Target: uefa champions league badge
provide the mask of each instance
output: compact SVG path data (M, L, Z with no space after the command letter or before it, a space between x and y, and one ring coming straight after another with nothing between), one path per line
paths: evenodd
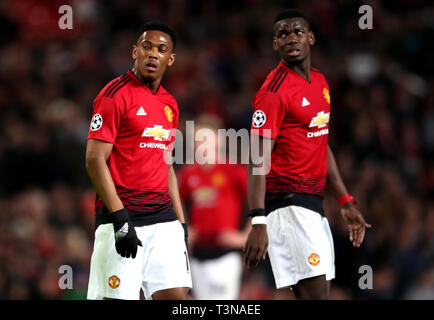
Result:
M252 123L255 128L259 128L263 126L264 125L266 121L266 117L265 113L261 110L257 110L253 115Z
M94 115L91 121L91 123L90 127L91 131L95 131L99 130L102 126L103 122L103 120L102 116L98 113Z

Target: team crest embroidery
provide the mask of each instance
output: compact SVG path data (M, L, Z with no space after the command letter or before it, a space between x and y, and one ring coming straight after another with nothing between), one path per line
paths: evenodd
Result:
M114 289L118 288L120 284L120 280L117 276L113 275L114 276L109 277L108 281L108 285L113 289Z
M103 120L102 116L98 113L94 115L91 121L90 127L91 131L95 131L99 130L102 126Z
M167 105L166 105L164 109L164 112L166 117L169 122L172 122L174 117L172 109Z
M215 173L212 177L212 184L217 187L221 186L224 182L225 179L224 178L223 174L218 172L219 173Z
M265 113L261 110L257 110L253 115L252 123L255 128L259 128L263 126L264 125L266 121L266 117Z
M315 266L319 264L320 262L320 256L318 254L314 253L313 252L310 256L309 254L308 260L309 264L312 264L310 265Z
M330 97L329 90L325 88L323 90L323 94L325 99L328 103L329 105L330 103Z

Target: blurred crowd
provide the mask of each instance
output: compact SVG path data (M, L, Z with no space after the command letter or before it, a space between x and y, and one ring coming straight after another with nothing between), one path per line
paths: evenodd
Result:
M85 170L85 151L93 99L106 83L132 67L131 50L136 30L145 19L161 19L173 27L178 37L176 62L162 82L178 101L181 114L180 129L198 114L211 113L220 117L227 128L249 128L252 114L251 100L267 74L277 65L279 57L272 49L272 27L275 14L285 7L297 7L309 17L316 37L312 59L313 65L325 74L329 82L332 105L330 145L334 151L343 179L371 227L367 232L364 244L358 249L352 248L335 199L330 194L326 194L325 207L333 233L336 256L336 279L332 281L331 299L434 299L434 61L432 57L434 37L434 3L422 0L352 1L337 0L291 1L243 0L239 1L160 0L133 1L61 0L0 0L0 299L83 299L86 295L94 228L93 211L94 192ZM277 299L289 297L288 291L275 290L269 262L265 260L257 270L244 273L239 299ZM358 8L363 4L372 5L374 15L373 30L360 30ZM58 8L64 4L73 6L73 30L60 30ZM69 264L73 271L73 290L59 289L59 268ZM363 264L373 269L373 288L362 290L359 286Z

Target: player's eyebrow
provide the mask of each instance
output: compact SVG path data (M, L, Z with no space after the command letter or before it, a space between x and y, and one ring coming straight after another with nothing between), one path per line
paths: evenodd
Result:
M162 45L169 46L169 43L165 41L160 41L159 43L155 43L149 40L145 39L142 40L143 44L146 43L151 44L153 46L160 46Z
M286 30L287 31L295 30L296 29L309 31L309 29L307 25L301 21L297 20L295 21L294 21L289 24L285 22L278 23L275 29L275 33Z

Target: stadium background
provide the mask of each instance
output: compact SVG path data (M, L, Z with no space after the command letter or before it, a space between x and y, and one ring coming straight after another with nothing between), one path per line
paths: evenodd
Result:
M93 234L93 191L85 171L84 155L93 99L105 83L129 69L132 62L130 54L136 28L146 19L155 18L168 22L178 33L177 61L164 80L165 87L178 99L182 117L179 125L203 112L218 114L229 128L249 128L251 112L250 102L264 77L279 61L271 46L273 17L281 8L296 7L311 18L317 41L313 49L313 64L325 74L331 86L332 112L330 143L335 152L341 172L349 190L357 199L361 210L372 225L361 248L352 248L334 200L329 194L325 203L334 236L337 274L332 286L331 299L434 299L434 81L433 76L434 2L421 0L373 1L276 1L254 0L232 1L107 1L85 0L39 1L33 0L2 1L0 8L0 299L83 299L86 293ZM245 273L239 299L280 299L283 293L275 292L269 268L264 262L258 270ZM70 4L74 11L74 30L60 30L57 25L59 17L58 8L64 4ZM374 14L374 30L360 30L358 9L361 4L371 4ZM73 266L74 290L60 290L58 267L65 264ZM362 264L370 265L374 269L373 290L360 290L358 269Z

